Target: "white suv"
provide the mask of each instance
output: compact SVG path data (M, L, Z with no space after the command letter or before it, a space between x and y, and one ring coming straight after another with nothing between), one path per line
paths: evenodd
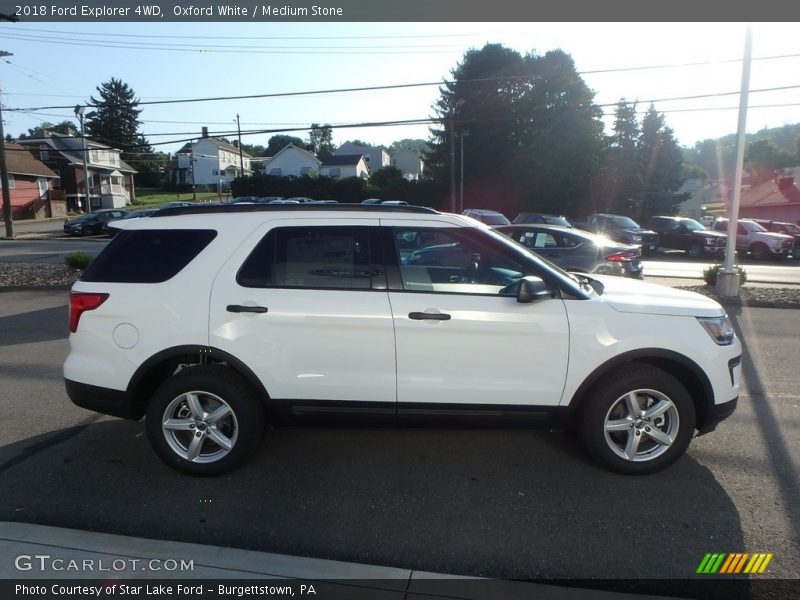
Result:
M119 222L122 231L103 250L71 290L70 351L64 365L67 393L78 406L129 419L145 418L152 448L168 465L190 474L211 475L233 470L258 444L266 424L309 421L338 422L358 417L384 423L543 424L577 429L592 459L621 473L651 473L668 466L685 451L694 432L707 433L735 409L739 392L741 346L720 305L701 295L622 278L571 275L475 220L419 207L297 204L203 206L163 210L150 218Z

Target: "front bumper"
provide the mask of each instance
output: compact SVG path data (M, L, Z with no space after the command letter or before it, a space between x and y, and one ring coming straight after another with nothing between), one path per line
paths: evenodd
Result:
M738 397L737 397L729 401L721 404L717 404L710 408L708 416L702 426L698 430L698 435L702 435L714 431L719 423L731 415L736 410L738 402Z

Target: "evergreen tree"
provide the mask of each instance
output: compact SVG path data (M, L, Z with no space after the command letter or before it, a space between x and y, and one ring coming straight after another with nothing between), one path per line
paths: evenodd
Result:
M684 181L683 159L681 150L674 137L672 129L666 126L663 114L657 112L652 103L642 121L640 137L637 146L639 158L642 187L639 196L639 201L634 208L633 215L643 220L657 214L673 214L677 209L678 204L688 198L688 194L677 194Z
M90 97L90 104L96 108L86 114L86 135L93 140L123 150L123 157L132 155L137 152L148 152L152 150L147 142L138 132L141 109L138 108L139 101L135 96L135 92L125 83L112 77L110 81L96 88L100 98Z

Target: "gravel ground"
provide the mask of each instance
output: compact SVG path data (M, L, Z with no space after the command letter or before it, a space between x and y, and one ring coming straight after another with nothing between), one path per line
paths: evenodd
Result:
M0 268L0 291L23 288L27 289L61 287L68 288L79 277L80 272L59 264L1 263ZM740 289L739 298L724 298L717 296L713 289L704 285L680 285L674 287L704 294L726 306L740 306L782 308L800 308L800 287L770 287L747 284Z

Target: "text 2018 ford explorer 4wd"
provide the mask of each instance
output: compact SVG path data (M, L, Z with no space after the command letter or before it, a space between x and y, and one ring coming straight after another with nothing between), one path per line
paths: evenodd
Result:
M146 430L156 454L174 468L196 475L220 474L236 467L256 448L267 423L365 418L384 423L542 424L576 428L591 458L614 471L635 474L656 472L682 456L695 432L706 433L735 409L739 392L741 346L721 306L701 295L612 276L574 276L563 271L475 220L418 207L333 205L248 205L177 208L125 224L71 290L70 351L63 368L69 397L81 407L129 419L146 418Z

